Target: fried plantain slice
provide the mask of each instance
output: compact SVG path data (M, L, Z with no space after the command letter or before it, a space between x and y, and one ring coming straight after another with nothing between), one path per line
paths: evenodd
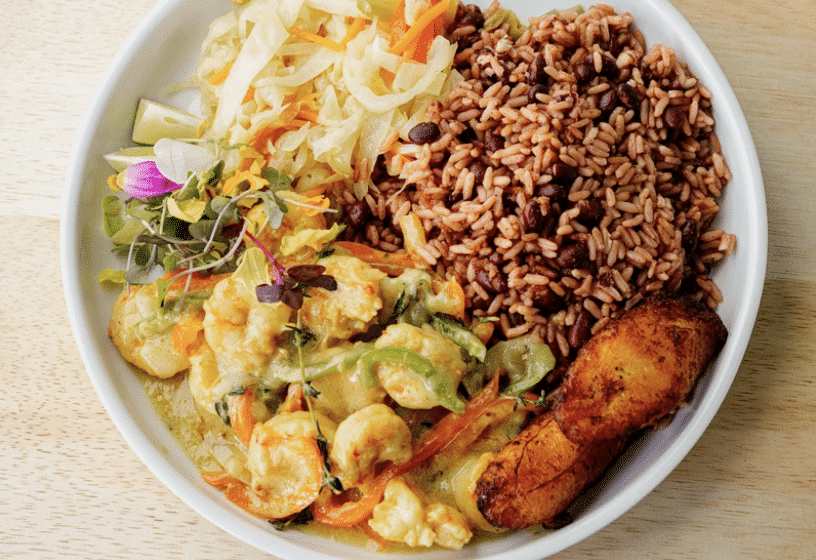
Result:
M564 382L557 392L551 409L541 414L513 440L504 447L488 465L477 482L477 504L485 519L497 527L517 529L539 524L554 528L562 524L564 513L581 494L599 479L636 433L643 429L656 426L660 420L669 417L687 398L698 377L723 346L728 332L715 312L689 299L650 298L598 331L584 346L566 373Z
M477 505L486 520L494 526L514 530L540 524L553 528L563 525L563 512L590 486L602 475L624 447L625 438L600 441L585 445L574 444L564 435L551 413L546 413L539 416L513 440L504 447L488 465L476 484Z
M655 426L662 419L676 411L687 398L699 376L721 349L727 337L727 330L715 312L693 300L654 297L647 299L600 330L584 345L567 371L553 409L554 416L565 435L574 443L585 445L598 440L613 439L646 427Z

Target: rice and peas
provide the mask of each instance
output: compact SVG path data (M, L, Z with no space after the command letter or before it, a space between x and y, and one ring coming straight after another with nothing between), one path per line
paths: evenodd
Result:
M689 293L714 309L723 297L709 276L712 266L735 249L735 236L711 227L719 208L717 200L731 176L714 130L710 93L666 45L647 47L630 14L619 14L605 6L541 16L512 38L513 26L503 25L488 31L481 24L501 15L496 2L483 12L471 5L460 11L450 39L459 41L454 66L464 77L447 97L429 107L424 128L413 131L425 141L414 160L404 163L400 179L379 174L361 203L349 192L343 193L352 237L389 251L402 247L399 219L410 212L420 218L428 243L416 250L431 270L462 283L472 314L499 317L498 337L510 338L537 330L564 363L590 335L622 310L634 306L650 293Z

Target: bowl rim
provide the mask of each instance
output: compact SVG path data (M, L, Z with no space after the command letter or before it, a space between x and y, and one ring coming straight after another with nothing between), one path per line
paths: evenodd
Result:
M727 125L737 131L738 152L746 156L744 172L755 186L747 206L748 215L757 226L750 244L755 250L748 256L751 274L744 277L742 304L739 308L726 346L717 361L724 363L690 421L670 445L620 493L594 511L580 517L555 533L557 538L547 536L548 548L544 551L538 550L543 546L540 538L488 557L494 560L530 560L562 551L610 524L630 509L663 481L684 458L702 435L719 409L736 375L748 344L758 311L766 272L768 241L766 202L761 170L750 130L737 98L720 67L700 37L675 7L666 0L642 0L647 9L668 15L677 32L685 38L684 49L694 53L709 74L702 80L713 93L717 106L728 106L734 109L718 115L718 126ZM188 0L160 0L127 38L109 65L96 88L79 128L71 153L63 190L59 231L62 281L69 319L83 364L106 411L132 450L156 477L185 503L210 522L250 545L286 558L296 558L307 550L287 539L265 531L239 515L222 515L223 506L212 493L203 492L180 474L135 420L117 402L120 396L111 378L104 374L104 365L94 351L94 344L84 319L86 310L81 294L83 280L81 250L81 232L75 219L80 210L78 192L82 189L87 163L85 156L90 150L95 129L100 126L102 114L99 110L115 93L125 63L135 57L151 34L157 32L168 13ZM340 557L308 549L311 557L329 560ZM266 539L272 546L261 546L258 539Z

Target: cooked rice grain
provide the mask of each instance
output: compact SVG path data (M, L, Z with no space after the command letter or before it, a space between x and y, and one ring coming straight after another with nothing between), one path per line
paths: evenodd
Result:
M625 309L654 293L687 293L714 308L723 296L709 276L712 266L734 250L736 237L711 227L719 209L717 200L731 176L715 134L710 93L666 45L646 46L629 13L617 14L608 6L594 6L579 15L567 12L533 19L529 29L513 42L506 25L490 31L460 26L449 35L460 44L455 63L464 79L447 98L430 107L426 119L439 125L442 135L435 143L423 146L403 168L402 181L382 180L366 199L376 220L364 234L372 244L384 236L372 233L372 227L399 232L398 219L410 211L422 218L429 244L417 251L431 269L445 277L455 277L463 285L471 314L499 316L500 335L509 338L537 330L561 359L569 359L583 342L570 329L582 312L591 316L593 332ZM543 64L542 85L533 84L533 66ZM391 251L401 240L392 235L380 247ZM624 89L635 93L638 101L625 97ZM488 16L499 8L495 2L484 13Z

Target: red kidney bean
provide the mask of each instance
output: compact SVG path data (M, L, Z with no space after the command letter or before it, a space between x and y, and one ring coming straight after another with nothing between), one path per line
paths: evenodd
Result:
M605 112L612 111L615 107L618 101L618 96L615 88L611 88L602 93L599 99L598 103L598 107L600 110Z
M596 77L597 73L593 64L581 63L576 65L573 72L577 81L580 83L585 83L590 81Z
M558 296L547 287L542 287L536 290L535 290L532 296L532 302L541 312L546 314L553 313L563 308L566 302L562 298Z
M527 204L522 212L522 224L527 232L533 232L537 233L543 230L546 223L545 218L545 214L542 212L540 203L534 199Z
M524 316L520 313L508 313L508 321L511 327L516 327L524 324L525 320Z
M604 53L601 56L602 64L601 75L605 76L609 78L613 78L617 77L618 73L618 69L616 61L613 57ZM594 63L594 57L593 59L593 65Z
M553 182L559 185L568 187L572 185L572 184L578 176L578 172L573 167L561 162L557 162L551 166L550 171L553 178Z
M470 10L466 10L460 21L462 27L473 25L478 30L484 26L485 18L482 12L477 6L473 5Z
M472 309L487 310L492 302L492 300L488 299L483 299L479 296L475 296L471 299L470 306Z
M441 136L441 132L437 124L432 122L423 122L416 125L409 131L408 136L410 141L416 144L421 144L430 143L436 140Z
M628 109L637 110L640 108L640 100L635 88L627 83L623 83L618 86L617 91L617 95L623 106Z
M502 293L507 291L509 286L508 285L507 277L501 272L495 276L493 280L493 284L495 287L496 291Z
M483 287L486 291L495 293L504 292L508 289L507 278L503 273L499 272L492 279L489 271L482 269L476 273L476 282Z
M686 221L681 228L681 244L685 251L690 254L696 250L699 237L699 224L695 221Z
M666 125L672 129L680 129L683 127L684 119L683 112L681 108L674 106L668 106L664 112L663 118Z
M582 310L577 316L575 321L568 330L567 337L570 346L576 349L580 348L589 337L591 333L591 328L594 321L594 316L586 310Z
M542 84L546 84L549 77L545 70L546 66L546 62L541 54L537 54L528 69L527 76L527 80L530 85Z
M492 131L488 130L485 134L485 147L490 151L494 152L499 150L503 148L505 143L504 138L498 134Z
M528 103L538 103L539 101L536 95L544 94L548 91L546 86L542 84L536 83L528 90Z
M483 183L484 177L488 166L480 160L476 160L468 166L470 170L474 175L475 185L479 186Z
M586 226L591 226L596 224L600 220L604 213L602 203L596 199L583 199L585 200L578 201L575 206L579 211L578 219Z
M298 265L287 268L288 277L297 282L303 282L314 278L324 273L325 271L325 266L315 264L313 265Z
M557 256L555 260L557 265L562 269L566 269L573 268L588 258L588 250L585 244L581 243L572 243L561 247L558 252Z
M476 272L475 279L478 284L487 291L491 292L495 291L491 282L489 272L483 269Z
M564 186L553 183L548 183L537 187L535 192L536 196L546 196L552 201L562 200L566 198L568 193Z
M281 295L280 301L293 309L301 309L303 302L303 292L300 290L285 290Z
M598 285L603 287L607 287L614 286L615 282L613 274L607 270L599 273L598 276Z

